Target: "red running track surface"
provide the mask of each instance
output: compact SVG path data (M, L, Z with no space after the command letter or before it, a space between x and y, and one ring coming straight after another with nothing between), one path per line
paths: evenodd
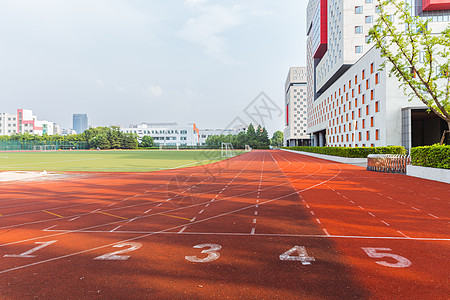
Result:
M211 165L150 173L71 173L49 180L0 183L0 298L5 299L65 299L234 298L296 299L303 298L326 299L445 299L450 295L449 282L449 200L450 185L396 174L386 174L367 171L360 167L341 164L283 151L255 151Z

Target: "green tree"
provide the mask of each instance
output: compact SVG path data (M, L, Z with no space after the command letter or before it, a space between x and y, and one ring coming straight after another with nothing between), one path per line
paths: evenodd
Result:
M124 135L123 133L123 138L122 147L125 149L136 149L138 146L138 142L137 137L135 134L131 133L125 133Z
M140 146L143 147L152 147L154 145L154 141L153 137L149 136L144 136L142 139Z
M271 145L274 146L282 146L283 144L283 139L284 135L282 131L275 131L273 135L271 141Z
M429 25L429 20L412 14L410 5L403 0L378 0L379 15L374 26L369 32L370 39L380 51L382 57L386 58L385 63L380 67L385 68L387 61L391 66L389 76L395 76L400 82L404 92L410 100L419 99L432 111L438 116L446 121L450 131L450 30L450 26L439 34L433 33ZM442 143L446 133L444 132Z
M110 143L106 135L106 134L103 134L103 133L96 136L89 141L89 145L94 148L106 149L110 149Z

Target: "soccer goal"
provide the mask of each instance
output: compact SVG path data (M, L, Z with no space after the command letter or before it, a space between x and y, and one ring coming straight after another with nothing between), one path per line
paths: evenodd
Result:
M56 151L57 149L56 150L56 145L44 145L43 151Z
M232 157L236 155L232 144L230 143L221 143L221 157Z
M44 150L44 146L40 145L34 145L33 147L33 151L43 151Z
M250 152L252 149L249 145L245 145L245 150L246 152Z

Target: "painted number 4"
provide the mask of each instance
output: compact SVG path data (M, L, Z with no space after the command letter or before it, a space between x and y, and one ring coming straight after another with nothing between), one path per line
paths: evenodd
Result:
M279 256L279 257L281 261L299 261L304 265L310 265L312 261L316 261L314 257L309 257L304 246L296 246L280 255ZM293 255L293 254L297 254L298 255Z
M399 255L394 254L390 253L386 253L385 251L393 251L389 248L376 248L362 247L362 251L363 249L369 257L374 258L391 258L398 262L394 263L392 263L385 261L376 261L377 264L387 267L400 268L404 268L408 267L413 263L406 258Z

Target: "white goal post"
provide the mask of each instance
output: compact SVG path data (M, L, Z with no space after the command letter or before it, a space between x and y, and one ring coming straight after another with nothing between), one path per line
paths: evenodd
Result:
M232 144L230 143L221 143L221 157L231 157L235 156L235 152Z
M248 152L252 150L252 149L249 145L245 145L245 151Z
M56 150L56 145L44 145L43 151L56 151L57 149Z

